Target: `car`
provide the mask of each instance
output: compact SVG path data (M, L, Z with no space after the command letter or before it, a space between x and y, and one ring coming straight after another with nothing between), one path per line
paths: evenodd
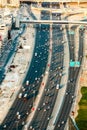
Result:
M22 124L23 125L26 123L23 121Z
M43 103L43 106L45 106L45 103Z
M17 115L19 116L16 118L20 119L21 117L21 115Z
M58 127L60 127L60 124L58 124Z
M61 124L64 124L64 121L62 121Z
M30 130L31 129L34 127L30 126Z
M17 112L16 115L19 115L19 112Z
M49 94L49 98L50 97L54 96L54 93L50 93L52 94Z
M26 84L27 85L29 85L29 81L27 79Z
M27 96L26 92L24 95L24 98L28 97Z
M46 110L47 109L44 109L44 113Z
M18 98L21 98L22 97L22 93L19 93Z
M66 92L66 95L68 95L68 92Z
M48 120L50 120L49 116L47 119Z
M58 91L59 87L59 84L57 84L56 88Z
M6 125L4 125L3 128L6 128Z
M73 102L73 101L72 99L71 101L68 102L72 104Z
M48 111L50 108L50 106L48 106L47 109Z
M40 111L41 109L39 106L37 110Z

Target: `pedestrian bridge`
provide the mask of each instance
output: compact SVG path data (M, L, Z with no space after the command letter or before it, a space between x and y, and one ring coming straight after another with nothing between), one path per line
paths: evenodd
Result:
M69 20L71 21L63 20L20 20L20 23L27 23L40 24L82 24L87 25L87 21L73 21Z

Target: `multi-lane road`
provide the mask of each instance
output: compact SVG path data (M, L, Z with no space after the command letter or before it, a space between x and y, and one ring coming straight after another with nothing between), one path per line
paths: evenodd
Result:
M31 109L33 105L33 101L35 97L38 93L39 88L44 74L45 72L46 65L48 57L49 43L49 25L40 25L42 26L36 25L36 35L35 46L33 54L33 59L32 57L31 65L28 71L24 80L22 89L20 90L19 94L22 93L22 97L20 100L17 96L17 98L13 104L6 117L2 124L1 128L0 129L4 129L5 124L6 125L6 129L9 130L16 129L18 127L18 129L22 129L22 128L27 117L28 113L30 113ZM18 119L17 114L18 113L19 113L21 117L20 116L20 120ZM29 82L28 86L27 84L26 86L27 82ZM17 125L18 122L18 126Z
M28 70L24 80L23 83L22 87L17 97L9 111L6 117L0 127L0 130L5 130L3 129L10 130L17 130L15 129L21 130L25 124L27 117L30 113L33 106L33 103L38 93L39 89L41 85L41 82L45 73L46 68L48 59L48 54L50 50L49 48L50 42L50 25L41 24L41 25L37 24L34 26L36 29L36 33L35 46L31 63L29 70ZM36 111L33 119L28 129L39 130L46 130L49 120L53 117L51 116L55 103L55 102L60 88L61 90L63 86L60 85L61 78L63 75L64 64L63 66L64 58L64 48L63 29L62 25L52 25L51 31L52 31L52 50L51 64L49 65L50 69L47 83L38 107ZM58 117L55 122L54 127L55 125L55 130L64 130L65 125L69 116L73 101L74 101L75 95L74 96L76 86L76 82L77 80L80 67L70 67L69 70L69 78L67 83L67 87L63 103L60 112L58 113ZM75 35L69 35L68 33L69 29L67 24L66 29L69 44L70 60L75 61L75 39ZM52 19L53 20L61 20L61 14L57 13L52 13L45 11L41 11L41 19L44 20L48 20ZM84 32L80 30L79 33L79 45L78 60L81 65L83 54L83 38ZM49 8L60 8L60 7L58 3L44 3L43 2L42 7ZM33 16L34 20L35 19L37 18ZM75 30L75 27L71 28ZM21 98L17 98L20 96L21 94ZM25 7L28 9L27 7L29 6ZM28 12L29 14L29 9ZM32 12L31 15L32 17Z
M67 91L66 89L65 99L59 115L60 115L56 122L55 126L55 130L64 130L67 120L69 116L72 105L75 100L75 95L76 97L75 93L76 87L76 83L80 69L80 67L70 67L69 70L69 77L67 85ZM80 63L80 64L82 63L83 51L83 44L84 46L83 42L84 44L83 38L84 34L83 30L80 30L79 35L79 42L80 40L79 45L78 60ZM75 37L74 35L70 36L68 34L68 38L70 42L69 41L70 46L69 44L70 48L70 60L75 61L75 54L72 52L74 52L75 44L74 46L75 40L74 42ZM75 29L75 28L76 27L72 28Z
M47 84L45 88L45 90L43 94L43 96L39 104L38 108L31 124L29 128L29 130L32 128L32 129L39 130L45 130L49 121L52 117L51 116L53 108L55 103L59 88L62 86L60 86L60 82L62 75L63 65L64 49L64 45L62 41L64 40L63 37L63 32L61 28L63 27L60 25L53 25L52 28L52 57L50 66L50 70ZM54 19L58 20L56 19L61 19L60 15L55 13L53 14L49 14L50 16L50 18ZM46 13L42 12L43 16L43 17L47 18L46 15ZM50 7L50 3L49 3L44 6L46 7ZM54 4L53 5L54 7ZM57 16L59 17L56 17Z

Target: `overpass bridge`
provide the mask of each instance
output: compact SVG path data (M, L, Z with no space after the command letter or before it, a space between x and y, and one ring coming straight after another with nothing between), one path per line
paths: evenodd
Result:
M22 23L26 23L39 24L82 24L80 25L84 24L82 25L87 25L87 21L74 21L60 20L56 21L58 20L21 20L18 22Z
M19 28L21 23L25 23L38 24L69 24L82 25L87 25L87 21L73 21L69 20L71 21L63 20L31 20L25 19L21 19L18 17L16 18L15 27Z
M20 0L20 2L87 2L87 0Z

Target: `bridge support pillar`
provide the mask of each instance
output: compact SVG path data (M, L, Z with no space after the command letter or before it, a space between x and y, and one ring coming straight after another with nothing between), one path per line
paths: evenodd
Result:
M20 26L19 16L16 17L15 26L17 28L21 27Z

